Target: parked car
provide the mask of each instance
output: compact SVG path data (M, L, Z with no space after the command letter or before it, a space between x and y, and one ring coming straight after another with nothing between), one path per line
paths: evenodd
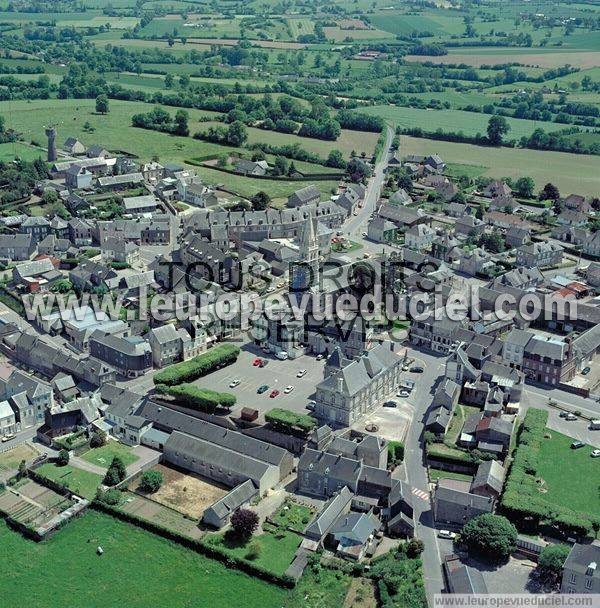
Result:
M298 377L296 378L301 378L305 376L307 374L307 370L303 369L301 370L299 370L296 376Z
M284 389L284 393L287 394L291 393L294 389L294 387L293 385L289 385Z
M559 417L562 418L566 418L568 414L568 412L566 411L562 411L559 413Z
M316 403L313 401L312 401L308 403L306 407L309 411L314 411L316 406Z
M439 530L438 533L438 537L441 538L452 540L456 539L457 535L457 534L448 530Z
M259 394L262 394L268 390L269 386L265 384L265 385L260 386L257 390L258 395Z
M280 393L280 391L276 389L273 389L269 395L270 398L274 398L278 396Z
M412 366L409 371L412 373L423 373L424 370L423 367L419 366Z
M390 400L383 403L383 407L393 408L397 407L398 403L392 400Z
M263 368L267 366L269 362L269 361L265 359L261 359L259 366L261 368Z
M565 416L565 420L570 421L575 421L578 419L576 415L571 413L569 413Z
M589 428L591 430L600 430L600 420L598 419L594 419L590 421Z
M229 385L229 388L234 388L238 386L241 382L241 380L236 378L237 379L232 380Z
M590 455L592 458L596 458L600 457L600 449L596 449L592 451Z
M1 440L1 442L7 442L15 438L16 435L12 433L11 433L4 435Z
M585 445L583 442L576 440L577 441L573 441L570 446L572 450L573 449L579 449L583 447L585 447Z
M399 397L406 398L409 396L409 392L406 390L402 390L397 393L398 398Z
M582 375L586 375L590 373L591 369L590 367L586 367L581 371Z
M319 354L316 356L316 360L319 361L321 361L324 357L324 355L323 354Z
M280 360L286 360L288 359L288 355L286 352L282 351L278 351L275 356Z
M260 366L262 359L260 358L255 358L253 361L253 366Z

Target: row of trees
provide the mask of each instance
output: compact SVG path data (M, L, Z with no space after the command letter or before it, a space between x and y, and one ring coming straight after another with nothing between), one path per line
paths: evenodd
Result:
M189 132L188 121L189 117L188 112L182 109L177 110L173 118L167 111L160 107L156 107L148 113L140 113L132 116L132 125L135 127L159 131L175 135L188 136Z
M155 389L157 393L161 393L173 397L178 404L187 408L213 414L219 407L230 408L234 406L236 402L236 397L229 393L223 393L199 387L193 384L186 383L170 386L160 384L156 385Z

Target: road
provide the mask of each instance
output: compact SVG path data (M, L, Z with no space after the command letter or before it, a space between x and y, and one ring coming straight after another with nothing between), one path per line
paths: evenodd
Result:
M433 595L442 592L444 583L441 567L441 557L438 545L429 492L429 482L422 441L425 414L432 401L434 387L438 380L444 373L446 359L425 352L409 349L409 357L414 358L423 365L424 371L417 380L414 388L408 400L414 406L414 416L405 440L405 456L404 465L409 485L413 488L412 492L415 526L415 536L424 542L424 550L422 554L424 583L429 604L433 606Z
M362 232L366 230L366 224L370 216L374 211L380 195L385 176L385 168L387 167L390 156L389 149L393 140L394 132L390 127L387 127L386 138L383 151L380 158L375 165L373 174L368 183L366 189L363 207L357 210L359 214L350 216L343 226L343 233L352 240L362 241Z

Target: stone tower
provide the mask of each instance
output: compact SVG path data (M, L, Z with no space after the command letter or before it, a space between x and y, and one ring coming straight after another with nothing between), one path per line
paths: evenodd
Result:
M55 143L57 131L56 133L56 127L50 126L45 128L45 133L47 137L47 158L48 162L52 162L56 161L57 157L56 143Z
M320 281L319 270L320 272L319 250L319 246L317 234L317 219L311 216L307 221L304 227L299 244L299 262L294 265L292 275L292 287L296 290L308 290L312 288L318 289Z

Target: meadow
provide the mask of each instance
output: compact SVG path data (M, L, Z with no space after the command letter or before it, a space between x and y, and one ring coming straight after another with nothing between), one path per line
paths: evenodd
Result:
M580 155L558 152L542 151L514 148L497 148L400 136L400 155L417 154L424 155L438 153L448 162L452 162L456 169L457 165L482 166L487 167L483 175L498 179L505 177L517 178L526 175L532 177L536 183L536 188L540 189L548 182L554 183L563 194L576 193L588 196L596 196L600 190L600 156Z
M151 605L157 608L181 608L206 605L209 597L211 608L229 608L237 604L241 597L246 608L279 608L285 604L291 593L251 577L150 533L100 513L90 511L82 517L72 521L47 542L35 543L10 530L4 522L0 522L0 563L2 567L2 608L19 608L25 602L29 608L47 608L51 606L84 606L88 608L145 608ZM100 557L95 551L100 545L104 553Z
M442 110L424 109L395 106L373 106L361 109L362 112L379 116L394 126L399 126L403 128L421 128L427 131L434 131L438 129L457 132L462 131L465 135L473 136L478 133L485 135L490 116L486 114L454 110ZM509 118L505 118L511 127L505 139L519 139L524 136L529 136L537 128L542 128L548 132L564 129L567 125L548 122Z

